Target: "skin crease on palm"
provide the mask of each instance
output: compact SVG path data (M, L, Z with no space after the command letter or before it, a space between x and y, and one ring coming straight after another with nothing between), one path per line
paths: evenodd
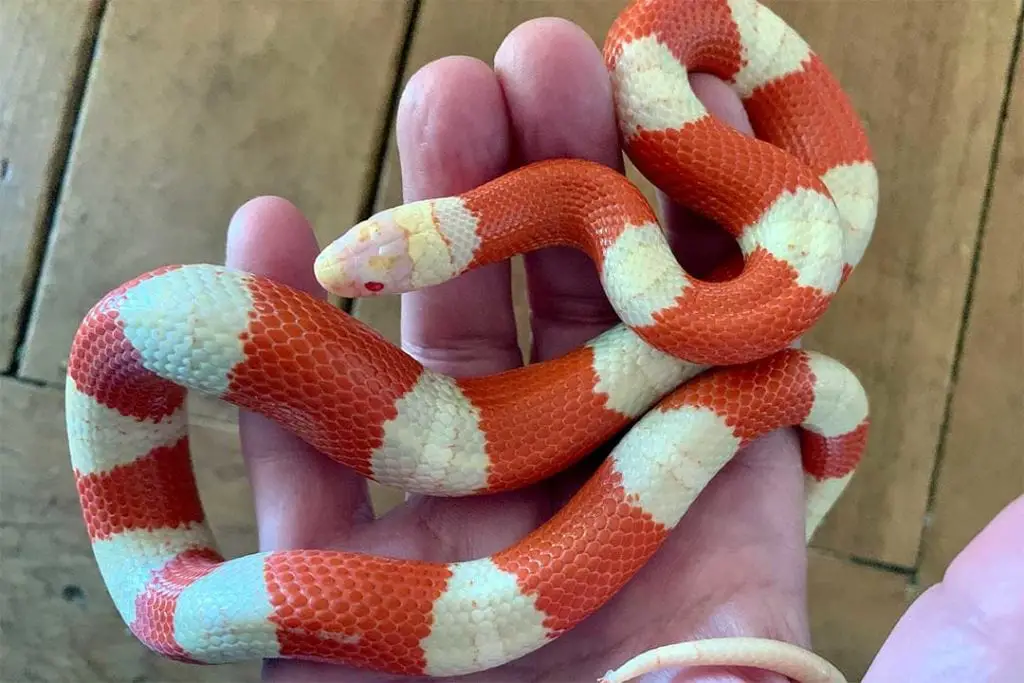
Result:
M796 438L788 429L763 438L725 468L698 500L654 559L603 609L551 645L499 669L458 679L467 683L592 681L641 651L675 641L742 635L776 638L810 647L805 591L802 482ZM448 195L470 189L524 163L557 156L582 157L622 169L608 77L597 46L580 28L564 20L540 19L521 24L498 48L493 67L474 59L454 56L428 64L410 79L399 106L397 129L405 201ZM556 480L525 491L481 499L443 500L412 498L379 520L373 520L365 482L259 415L241 414L242 447L254 493L261 550L324 547L446 562L482 557L508 546L557 511L588 474L587 462ZM954 562L946 581L923 595L896 628L865 681L1006 681L1024 662L1013 638L1024 629L1024 559L1010 550L1024 547L1024 499L1011 506ZM456 376L489 374L520 365L508 264L496 264L427 291L403 295L402 347L430 368ZM526 256L534 359L542 361L563 353L617 323L588 258L571 250L553 249ZM319 247L307 220L287 200L262 196L239 208L228 230L226 264L263 274L324 297L311 272ZM662 203L679 261L697 276L734 245L722 232ZM280 683L345 681L349 683L404 680L335 666L275 660L265 665L264 679ZM695 74L693 85L711 112L751 135L742 107L723 83ZM753 670L670 671L644 680L681 683L712 682L782 683L780 677Z

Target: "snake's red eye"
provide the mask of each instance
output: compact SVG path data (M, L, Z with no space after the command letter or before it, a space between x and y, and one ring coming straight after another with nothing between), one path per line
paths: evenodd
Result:
M384 284L380 282L371 281L365 283L364 286L368 291L372 292L376 292L380 291L384 288Z

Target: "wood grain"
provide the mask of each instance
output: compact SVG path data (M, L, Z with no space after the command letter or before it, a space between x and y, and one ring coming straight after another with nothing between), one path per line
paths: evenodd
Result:
M0 377L0 457L4 463L0 489L0 628L0 680L7 681L228 681L259 680L259 662L221 667L194 667L177 664L150 653L128 633L108 596L92 556L77 498L64 431L63 391L32 386ZM200 420L190 429L198 479L211 526L223 552L231 556L253 552L257 541L246 476L230 427Z
M1024 232L1021 228L1020 203L1024 193L1024 69L1018 64L994 183L988 219L982 239L977 273L944 452L938 473L933 513L925 534L919 578L923 586L940 580L948 564L1001 509L1024 492L1024 375Z
M298 204L321 237L355 221L364 201L378 145L379 121L390 95L393 72L406 24L406 4L400 0L287 3L264 0L242 3L225 0L198 0L186 3L115 2L107 9L91 82L83 105L82 126L70 160L67 186L58 211L53 245L46 257L23 366L24 375L44 381L60 381L67 349L80 318L107 290L147 269L169 262L223 262L225 232L232 213L241 204L259 194L279 194Z
M62 0L5 0L0 6L0 111L0 372L7 372L13 363L20 324L29 299L38 261L41 257L51 192L66 152L66 141L74 116L71 106L82 73L88 62L88 52L99 14L99 1L67 3Z

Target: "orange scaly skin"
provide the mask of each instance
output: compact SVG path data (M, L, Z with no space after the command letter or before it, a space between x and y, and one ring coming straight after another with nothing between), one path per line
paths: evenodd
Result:
M490 377L457 380L431 372L363 324L312 296L260 277L211 265L168 266L142 275L107 294L84 318L70 352L66 396L69 445L85 523L97 562L117 610L138 639L154 651L183 662L212 663L278 657L334 662L398 674L446 676L489 670L544 646L601 608L650 559L713 476L749 441L783 426L801 426L809 537L848 483L865 446L868 421L864 389L846 368L821 354L787 348L817 320L864 253L874 225L878 184L861 124L839 86L796 34L752 0L639 0L627 6L608 34L605 50L624 147L638 168L672 198L716 221L736 237L746 258L703 281L681 271L641 191L612 169L575 159L534 163L459 196L416 202L382 212L349 231L317 257L316 274L325 287L347 297L407 291L442 282L482 265L551 245L571 245L591 255L622 324L563 357ZM207 528L190 460L185 404L188 389L211 395L277 420L327 456L383 483L436 496L482 495L529 485L561 471L632 424L597 472L557 515L526 538L492 557L446 565L315 549L262 553L225 560ZM638 656L601 680L618 683L658 667L713 664L756 665L806 683L842 682L834 667L797 647L761 639L719 639L667 646ZM762 140L751 140L712 119L689 89L686 70L707 71L735 85Z

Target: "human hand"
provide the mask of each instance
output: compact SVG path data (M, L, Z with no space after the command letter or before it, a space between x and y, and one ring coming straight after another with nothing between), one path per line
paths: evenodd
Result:
M717 476L650 563L598 613L548 647L500 668L463 681L592 681L640 652L669 642L735 635L769 637L809 646L804 580L805 568L802 479L796 441L787 429L754 443ZM425 67L409 83L399 111L398 134L406 201L452 194L477 186L519 164L554 156L584 157L622 169L607 75L596 47L579 28L560 20L538 20L513 30L497 54L494 69L468 58L445 59ZM549 518L590 472L587 462L558 479L518 492L465 501L414 497L379 520L374 521L364 481L261 416L241 414L242 445L253 487L262 549L333 548L443 562L480 558L508 546ZM402 332L404 349L431 369L457 376L490 374L521 365L507 263L478 270L445 285L403 297ZM526 256L535 360L548 360L582 343L618 322L602 293L593 265L580 254L563 248ZM319 249L309 225L295 208L281 199L261 198L244 205L229 230L227 263L324 296L311 273ZM921 680L941 680L936 659L922 660L920 653L971 637L956 621L973 603L949 604L949 596L983 597L965 590L971 576L965 568L958 577L960 589L914 606L866 680L889 681L898 670ZM707 273L731 248L730 239L674 206L664 207L679 260L694 274ZM381 681L402 679L347 668L282 660L267 663L267 681ZM694 77L694 86L710 110L749 135L751 131L737 99L712 78ZM672 681L782 681L779 677L753 670L683 672ZM1021 504L1016 505L1016 547L1021 547ZM978 650L961 650L965 668ZM1006 613L995 626L1008 635ZM986 568L976 560L964 564L977 572ZM1015 529L1003 521L1002 536ZM919 618L922 610L942 619Z
M807 645L808 631L804 603L805 557L801 469L794 434L785 430L758 441L717 476L651 563L598 613L551 645L502 668L465 679L491 682L593 680L641 651L673 641L725 635L765 636ZM584 157L622 169L608 76L598 49L581 29L562 20L537 20L513 30L497 53L494 69L469 58L449 58L427 66L412 78L402 98L397 125L405 201L462 192L489 180L517 165L554 156ZM335 548L444 562L474 559L505 548L542 523L561 506L591 470L588 462L554 481L509 494L463 500L415 498L374 522L364 481L258 415L241 415L242 445L253 485L262 550L307 547ZM402 346L428 368L458 376L490 374L521 365L507 263L478 270L443 286L403 296ZM526 256L534 359L547 360L585 342L618 322L602 291L593 264L579 252L553 249ZM310 268L319 249L310 227L294 207L279 199L260 198L243 207L232 222L228 240L228 265L260 273L322 296ZM686 247L679 260L694 274L704 272L736 243L673 207L666 208L674 243ZM323 665L280 661L267 664L268 681L383 681L389 677ZM698 76L694 86L710 109L749 134L750 129L737 99L722 83ZM737 680L706 672L679 680ZM748 672L743 681L782 681L778 677Z

